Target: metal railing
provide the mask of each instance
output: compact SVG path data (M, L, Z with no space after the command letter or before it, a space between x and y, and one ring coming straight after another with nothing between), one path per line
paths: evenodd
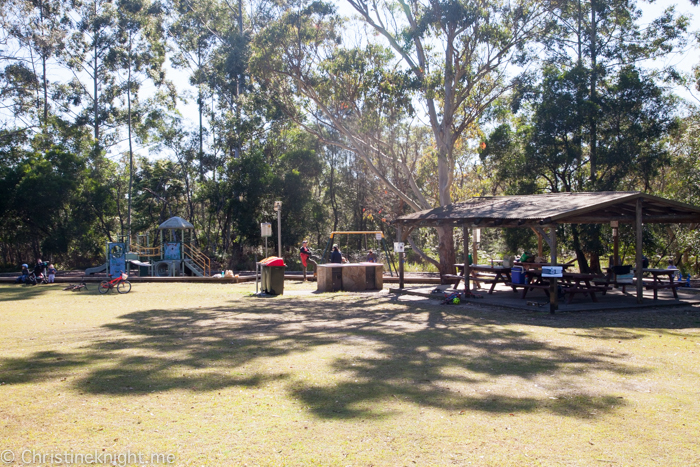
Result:
M155 247L145 247L140 245L132 244L130 246L130 251L137 253L141 257L161 257L161 246Z
M186 259L192 260L195 264L201 268L205 276L211 276L211 267L210 258L194 246L183 242L183 252Z

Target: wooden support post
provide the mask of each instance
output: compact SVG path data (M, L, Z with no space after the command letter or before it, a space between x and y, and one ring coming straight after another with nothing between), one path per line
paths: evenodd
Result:
M640 305L643 301L643 284L642 280L643 276L642 253L642 225L643 227L642 218L643 213L642 210L642 199L638 197L636 207L635 223L636 243L636 262L635 260L636 268L635 272L636 280L637 302Z
M550 278L550 286L549 290L550 296L550 313L554 314L558 307L558 297L557 278ZM556 232L556 225L551 225L549 235L550 233L550 265L557 265L557 255Z
M471 289L470 286L470 277L471 273L470 268L468 255L469 249L469 229L467 224L463 224L463 232L464 254L464 273L465 293L468 294Z
M399 289L404 289L404 252L398 253L399 269ZM399 223L397 226L397 242L402 242L402 227Z
M551 251L552 246L550 240L550 236L541 226L530 226L531 230L537 234L538 238L538 256L544 256L542 248L543 247L542 242L546 242Z
M480 229L474 228L472 230L472 263L475 265L479 264L478 263L478 243L477 239L480 238L480 233L478 233L478 231Z
M614 226L613 231L613 266L617 266L620 265L619 250L619 228Z

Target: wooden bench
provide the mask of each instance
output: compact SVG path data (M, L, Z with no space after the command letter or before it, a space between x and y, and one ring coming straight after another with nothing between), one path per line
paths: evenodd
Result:
M511 287L512 287L515 292L519 288L524 288L520 298L524 299L528 291L535 289L540 289L544 290L546 295L549 297L549 288L550 288L549 284L537 284L535 283L531 284L527 284L513 283L511 282L506 284Z
M486 274L483 273L479 274L474 274L469 277L478 287L480 283L484 283L493 284L497 280L495 274ZM441 277L443 282L450 284L454 284L452 288L456 290L460 283L464 278L464 276L457 274L443 274Z
M476 273L478 274L472 274L471 276L471 280L478 283L486 283L490 284L494 283L497 279L495 274Z
M668 282L653 282L643 281L643 284L646 290L654 290L654 300L656 300L658 295L658 289L671 289L673 293L675 299L678 300L677 289L682 284L679 282L670 283Z
M441 277L442 282L448 284L453 284L453 289L455 289L456 290L461 280L465 279L462 275L446 274L442 274Z
M591 287L576 285L571 286L563 286L562 289L563 293L568 296L566 303L571 303L572 299L577 293L590 294L593 301L596 302L598 301L595 295L596 292L600 292L604 294L608 289L608 287L602 286L589 286Z
M613 280L610 274L594 278L591 282L594 286L599 288L602 295L605 295L608 290L612 290L617 283ZM623 288L625 284L622 284Z

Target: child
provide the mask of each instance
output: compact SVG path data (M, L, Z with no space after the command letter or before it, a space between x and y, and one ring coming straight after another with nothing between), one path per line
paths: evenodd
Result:
M16 279L15 283L26 283L27 280L29 276L28 264L22 264L22 271L20 276Z
M50 283L54 283L55 275L57 271L56 270L53 264L49 264L48 269L48 282Z
M670 270L678 270L678 268L674 265L674 261L671 259L668 260L668 265L667 269ZM679 272L674 273L673 278L677 280L681 280L682 279L682 275L679 270Z
M376 256L372 250L373 249L369 249L368 251L367 258L367 262L374 263L376 263Z

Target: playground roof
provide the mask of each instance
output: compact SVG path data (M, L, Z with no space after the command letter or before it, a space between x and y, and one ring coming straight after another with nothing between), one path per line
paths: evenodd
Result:
M189 229L194 229L193 225L181 217L176 216L167 220L161 224L158 228L161 229L180 229L184 230Z
M521 227L541 225L552 223L583 224L601 224L616 221L623 223L634 223L637 199L642 199L643 223L700 223L700 207L658 197L640 192L584 192L582 193L555 193L531 195L474 197L465 201L401 216L393 222L399 225L412 226L459 225L468 224L480 227Z

